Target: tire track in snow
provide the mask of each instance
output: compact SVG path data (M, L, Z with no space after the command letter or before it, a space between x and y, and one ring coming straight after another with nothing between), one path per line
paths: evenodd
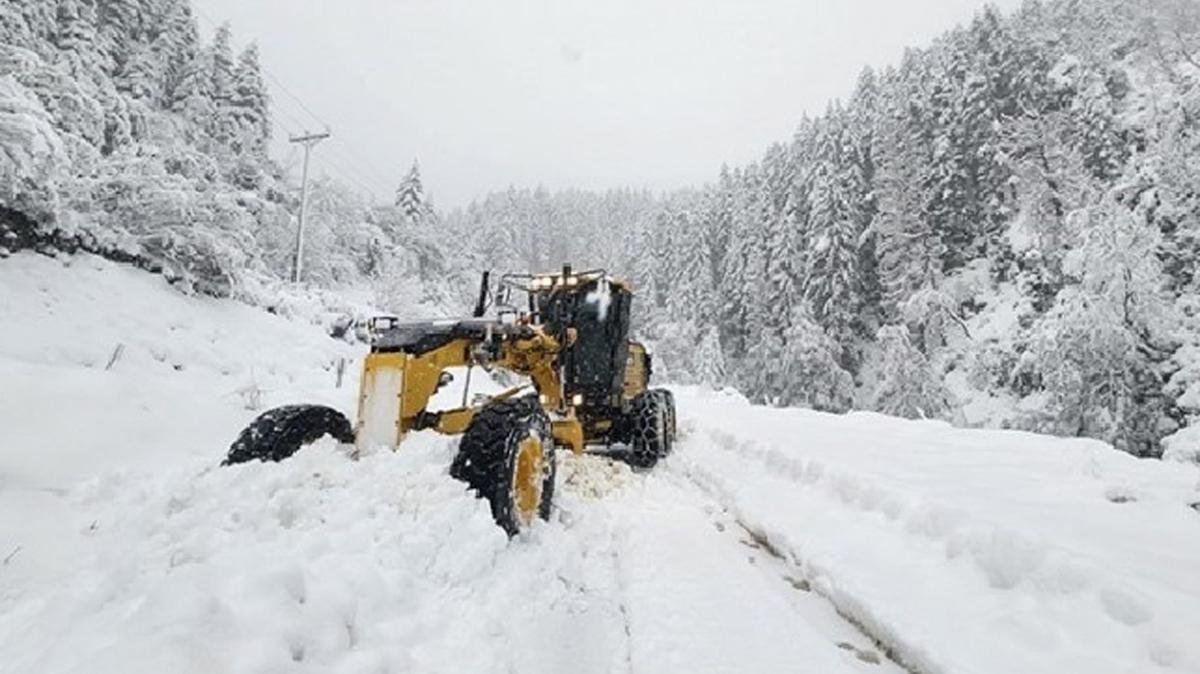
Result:
M878 672L901 671L873 654L869 643L825 602L798 589L786 569L752 542L735 535L741 530L720 506L689 484L674 478L666 469L637 474L627 489L596 502L613 519L622 597L619 601L627 624L630 648L629 672Z
M736 500L720 478L701 466L682 457L673 457L669 463L672 474L687 482L700 492L715 500L752 539L759 543L767 554L799 575L828 605L844 622L869 641L895 666L911 674L940 674L942 669L929 665L917 650L899 640L890 630L877 628L872 625L870 611L853 598L836 592L831 588L823 574L817 573L805 564L796 543L789 541L779 541L767 531L763 523L748 517L738 506ZM765 468L770 468L766 461L758 461ZM915 657L905 653L918 653Z
M860 621L837 605L831 597L821 591L806 572L801 562L787 545L777 542L760 528L739 515L734 507L688 472L677 467L679 463L670 459L664 467L672 478L696 492L697 496L712 503L706 507L716 511L714 523L719 524L726 519L735 529L726 524L717 527L720 532L741 531L747 538L738 540L741 544L759 553L761 571L771 567L773 576L781 580L781 587L788 587L784 592L803 593L800 597L818 597L819 606L808 600L798 611L805 619L815 614L835 614L854 635L867 642L867 646L855 645L856 639L846 635L829 639L837 647L853 653L856 658L867 664L880 664L879 653L896 669L915 674L923 674L920 670L903 662L886 642L875 635Z

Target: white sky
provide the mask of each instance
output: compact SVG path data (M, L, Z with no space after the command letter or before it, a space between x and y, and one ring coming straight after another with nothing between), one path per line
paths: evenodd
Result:
M939 33L967 20L985 3L977 0L361 0L195 0L204 34L211 33L210 21L231 21L236 43L259 42L266 70L332 128L335 137L314 151L314 167L373 190L387 200L414 157L419 158L426 187L440 207L453 207L508 185L599 188L630 186L668 189L712 180L723 160L737 165L757 158L771 141L788 140L802 113L820 113L831 98L848 96L863 66L897 63L905 45L925 46ZM278 137L320 124L271 82ZM291 165L298 155L280 141L278 155ZM1021 0L996 0L1001 9L1014 9Z

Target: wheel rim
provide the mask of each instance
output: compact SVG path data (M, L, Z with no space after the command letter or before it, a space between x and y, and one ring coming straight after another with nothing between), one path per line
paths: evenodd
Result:
M514 519L520 528L528 527L537 516L542 498L544 465L544 454L541 439L531 434L520 441L516 455L511 493Z

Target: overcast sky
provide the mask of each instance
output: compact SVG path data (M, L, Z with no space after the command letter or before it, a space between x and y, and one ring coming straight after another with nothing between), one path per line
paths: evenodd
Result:
M632 185L666 189L712 180L723 160L737 165L757 158L772 141L788 139L802 113L820 113L831 98L848 96L862 67L897 63L905 45L925 45L943 30L968 20L984 3L978 0L362 0L195 0L204 34L211 34L211 22L230 21L238 45L257 40L271 83L278 137L321 125L278 85L283 85L335 134L314 152L314 166L387 199L414 158L419 158L426 186L440 208L463 205L488 191L520 186L607 188ZM278 155L291 166L296 152L280 141ZM1020 0L997 0L1002 9L1015 8Z

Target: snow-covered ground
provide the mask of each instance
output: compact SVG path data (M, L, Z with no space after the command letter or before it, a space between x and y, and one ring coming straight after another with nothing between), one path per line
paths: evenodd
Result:
M682 438L675 455L651 472L635 472L606 456L562 457L556 514L528 535L510 542L492 522L487 507L446 474L455 440L418 433L397 453L376 453L351 462L330 442L311 447L284 464L216 467L230 441L255 413L244 404L260 388L264 407L305 400L351 409L359 348L330 339L314 327L233 303L183 297L156 277L81 255L69 264L22 253L0 264L0 673L113 672L901 672L887 652L917 672L1200 672L1200 511L1200 473L1188 465L1138 461L1096 443L1005 432L972 431L865 414L842 416L753 407L734 394L678 390ZM335 387L336 362L351 360L342 388Z
M693 391L679 394L680 415L689 436L668 469L688 477L801 570L817 589L891 647L897 657L921 672L1200 672L1200 477L1194 467L1178 463L1136 459L1096 441L1054 438L1018 432L956 429L942 422L913 422L864 412L838 416L806 411L755 408L736 395Z

